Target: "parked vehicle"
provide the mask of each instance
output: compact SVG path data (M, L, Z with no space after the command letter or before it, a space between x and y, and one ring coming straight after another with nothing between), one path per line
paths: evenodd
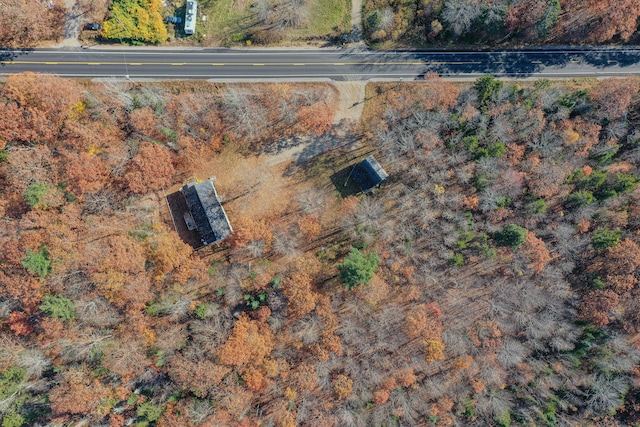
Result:
M170 17L166 17L165 19L165 23L179 24L183 22L181 17L173 16Z
M98 23L89 23L85 25L85 29L88 30L95 31L99 31L102 27L102 25Z

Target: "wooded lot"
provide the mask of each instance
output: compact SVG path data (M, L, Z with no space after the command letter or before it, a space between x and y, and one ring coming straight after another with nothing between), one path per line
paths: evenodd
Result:
M640 270L640 104L638 79L500 82L487 75L472 84L454 84L429 74L423 82L369 83L362 121L355 127L333 123L338 95L330 83L219 85L205 82L86 82L22 73L0 82L0 378L2 426L89 425L187 426L566 425L631 425L640 422ZM164 196L187 182L212 177L235 232L221 244L196 252L175 233ZM303 163L270 164L269 153L302 136L316 141L345 140L345 144ZM370 197L349 191L348 169L372 153L390 176Z

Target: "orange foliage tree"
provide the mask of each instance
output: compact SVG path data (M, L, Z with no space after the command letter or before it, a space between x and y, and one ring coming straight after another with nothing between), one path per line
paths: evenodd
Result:
M138 194L143 194L148 192L157 190L169 184L175 171L169 151L157 144L147 142L143 142L140 146L138 153L130 162L124 177L125 182L131 191Z
M68 368L62 375L60 383L53 388L49 394L49 398L54 414L83 414L90 413L95 410L102 400L108 397L109 389L103 385L99 380L92 376L82 366L75 368Z
M595 104L598 109L598 114L612 120L617 119L626 114L634 96L638 91L638 82L634 79L606 79L597 85L591 90L590 95ZM638 14L640 14L640 6L638 7ZM640 2L634 2L639 6Z
M312 289L312 281L311 277L304 273L300 272L295 272L292 276L284 281L283 294L287 299L288 313L293 317L300 317L312 311L316 306L318 300L318 296Z
M242 366L250 364L260 364L265 356L269 355L273 349L274 345L273 335L267 324L258 322L249 318L245 313L242 313L234 326L231 335L222 347L220 351L220 358L223 363L230 366Z
M544 241L535 236L533 232L527 230L527 234L525 242L520 252L529 260L529 266L536 274L540 274L544 269L545 266L551 261L551 257L550 253L546 247Z
M218 386L224 377L230 370L228 367L217 365L208 360L202 360L195 362L187 359L180 354L172 358L170 368L170 374L172 378L177 384L193 393L195 395L202 398L206 396L209 390L213 387Z
M579 309L579 317L590 322L594 325L600 327L609 324L611 320L611 311L618 306L620 300L617 294L612 289L606 289L602 290L595 290L590 292L584 296Z
M65 163L65 176L70 182L70 190L78 196L84 195L86 193L93 193L105 187L109 176L109 170L107 166L99 156L86 153L74 153L66 156Z
M149 244L148 259L154 263L154 278L158 280L162 279L164 275L174 270L189 258L193 251L192 247L182 241L175 232L171 232L161 228L151 238Z
M76 82L66 80L51 74L36 74L28 72L20 74L13 74L9 76L1 94L7 101L0 104L0 118L4 124L0 129L0 140L26 142L42 142L53 143L58 132L65 119L73 115L75 110L82 109L82 90Z
M309 106L302 106L297 113L297 117L299 125L302 129L317 135L319 135L331 129L334 113L333 109L323 102L319 102Z

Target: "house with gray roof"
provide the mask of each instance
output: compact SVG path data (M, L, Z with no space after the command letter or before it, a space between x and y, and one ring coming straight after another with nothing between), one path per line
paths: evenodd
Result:
M214 180L210 179L199 183L195 182L184 185L180 190L186 202L189 211L184 217L186 224L189 229L197 229L201 237L201 241L204 246L208 246L221 241L228 237L233 231L232 227L221 203L212 181Z
M389 177L387 173L373 156L369 156L357 165L354 168L351 174L353 180L364 193L369 194L377 187Z

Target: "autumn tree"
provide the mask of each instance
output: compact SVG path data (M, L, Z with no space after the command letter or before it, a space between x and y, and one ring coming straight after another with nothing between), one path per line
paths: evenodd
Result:
M0 3L0 45L5 47L18 48L31 47L48 40L56 40L63 37L66 11L63 5L56 4L52 7L48 7L45 3L35 0L8 0Z
M535 236L533 232L527 230L527 234L526 239L523 245L521 253L527 257L529 261L529 266L536 274L540 274L544 269L547 264L551 261L552 257L543 240Z
M102 35L108 39L125 41L131 43L150 43L155 44L165 42L167 38L167 29L163 22L161 11L162 7L160 0L117 0L112 3L110 11L110 17L103 23Z
M332 384L332 390L335 395L337 399L342 400L346 399L351 393L353 389L353 383L352 379L347 376L343 374L339 374L335 379Z
M38 74L27 72L19 74L11 74L2 89L1 94L6 101L0 104L0 117L7 125L0 128L0 140L13 141L23 143L53 143L63 122L82 106L82 90L76 82L66 80L52 74Z
M579 314L581 318L590 322L596 326L604 326L610 323L611 319L611 311L618 305L620 300L618 296L613 290L607 289L603 290L594 290L585 295L579 309Z
M302 106L297 112L297 118L302 129L314 134L319 135L331 129L334 113L331 107L323 102L319 102L309 106Z
M312 311L315 307L317 302L318 296L312 289L312 280L310 276L302 272L297 272L283 282L283 294L287 299L287 305L289 314L294 317L300 317Z
M70 190L79 197L87 193L95 193L106 186L109 178L109 169L107 165L100 156L86 152L87 153L76 153L70 154L66 157L65 174L66 178L70 181Z
M274 345L273 336L267 324L251 320L244 312L236 322L233 328L231 335L223 345L220 351L220 358L223 363L230 366L242 366L253 363L260 363L264 357L271 353Z
M156 226L157 230L156 229L149 241L148 259L154 264L154 277L159 280L163 278L168 273L176 269L189 258L193 251L192 247L182 241L176 233L168 231L160 226Z
M230 370L228 367L217 365L208 360L191 361L181 355L177 355L171 359L170 370L171 376L178 385L185 388L198 397L206 397L210 389L219 385L223 378Z
M169 184L174 173L174 168L171 156L168 150L157 144L147 142L143 142L140 146L138 152L129 163L124 179L129 189L133 192L139 194L143 194L152 191L158 190Z
M62 373L60 383L54 387L49 394L49 398L51 402L51 407L55 415L76 414L83 414L90 413L97 408L101 401L108 396L108 388L101 384L99 380L86 371L86 367L81 366L79 367L69 367Z
M606 79L597 85L591 90L590 95L597 109L598 116L611 120L615 120L626 115L633 98L637 94L639 87L637 81L630 79ZM637 15L640 15L640 8L636 3L637 11ZM612 9L615 9L619 6L616 6Z

